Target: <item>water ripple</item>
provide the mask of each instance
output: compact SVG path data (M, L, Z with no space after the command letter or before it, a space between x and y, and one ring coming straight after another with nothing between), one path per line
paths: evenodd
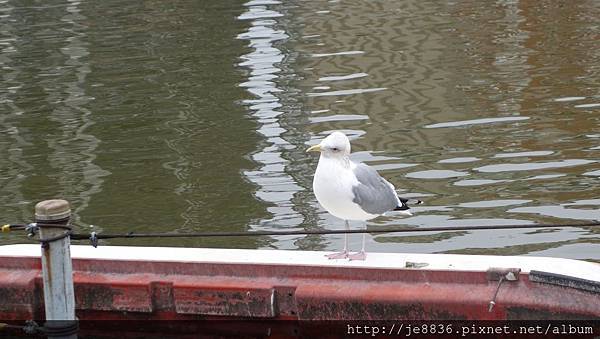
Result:
M481 160L480 158L474 157L458 157L456 158L451 158L439 160L438 163L462 163L475 162Z
M597 171L592 171L583 173L583 175L590 176L600 176L600 170L595 170Z
M567 208L563 206L557 205L555 206L548 205L544 206L522 207L512 209L507 212L514 213L523 213L536 214L558 218L564 219L585 220L600 220L600 210L595 209L595 210Z
M531 200L507 199L505 200L492 200L472 202L466 203L462 203L457 206L467 208L481 208L500 207L523 204L533 201Z
M509 122L527 120L530 118L528 117L499 117L497 118L488 118L468 120L460 121L456 121L440 123L433 124L424 126L426 128L439 128L456 127L460 127L464 126L485 124L505 122Z
M412 178L425 179L440 179L460 177L469 175L469 173L450 170L427 170L425 171L412 172L407 174L406 173L406 177Z
M592 103L588 104L584 104L576 105L573 107L578 108L593 108L600 107L600 103Z
M553 100L556 102L564 102L577 101L586 99L586 97L581 97L576 96L572 97L567 97L557 98Z
M343 121L358 120L362 120L369 119L369 116L365 115L349 115L337 114L339 115L334 115L318 117L314 117L310 118L311 123L317 123L335 121Z
M549 162L530 163L512 164L502 164L490 165L474 168L474 170L481 172L488 173L492 173L503 172L539 170L542 169L559 168L577 166L589 164L596 162L592 160L578 159L567 159L565 160Z
M464 180L460 180L453 183L453 185L458 186L475 186L488 185L506 182L509 180L484 179L466 179Z
M368 73L364 73L360 72L362 73L355 73L346 75L332 76L327 76L319 78L317 81L338 81L356 79L368 76Z
M334 96L341 96L358 94L365 93L382 91L388 89L386 88L365 88L363 89L354 89L342 90L323 92L311 93L307 93L307 95L311 97Z
M340 52L324 53L318 53L312 54L312 57L318 58L323 57L336 56L355 55L363 54L365 52L363 51L358 51L354 50L356 51L344 51Z
M503 158L522 157L526 157L543 156L550 155L554 153L553 151L529 151L527 152L523 152L505 153L501 153L494 155L494 158Z

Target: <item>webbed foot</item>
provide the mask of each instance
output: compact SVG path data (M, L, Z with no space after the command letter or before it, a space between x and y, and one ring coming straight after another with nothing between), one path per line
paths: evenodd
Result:
M361 251L353 254L349 254L348 256L349 260L366 260L366 253L365 251Z
M324 255L329 259L344 259L349 257L349 252L345 250L341 252L331 253L333 254Z

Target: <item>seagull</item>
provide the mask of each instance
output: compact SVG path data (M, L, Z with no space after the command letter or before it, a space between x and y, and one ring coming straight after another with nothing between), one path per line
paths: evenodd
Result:
M355 163L349 159L351 148L350 141L344 133L337 131L330 134L318 144L308 148L305 152L320 152L320 156L313 182L313 191L320 205L331 214L345 221L346 230L349 230L349 220L366 221L377 217L389 211L397 211L404 216L411 216L408 203L421 204L420 200L411 201L398 197L394 186L379 175L375 169L362 163ZM365 243L366 234L363 234L361 251L353 254L348 253L348 235L346 232L344 242L344 247L341 252L325 255L330 259L366 260Z

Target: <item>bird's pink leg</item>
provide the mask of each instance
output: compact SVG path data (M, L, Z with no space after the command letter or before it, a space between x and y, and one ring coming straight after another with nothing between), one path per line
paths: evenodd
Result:
M362 247L360 252L348 255L349 260L366 260L365 243L366 238L366 234L363 233Z
M344 235L344 246L342 251L326 255L327 259L344 259L349 257L349 253L347 249L348 243L348 235L346 232ZM347 220L345 223L346 230L349 230L349 225Z

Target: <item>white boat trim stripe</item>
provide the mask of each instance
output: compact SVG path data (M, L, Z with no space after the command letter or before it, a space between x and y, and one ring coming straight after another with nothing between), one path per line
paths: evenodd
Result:
M241 264L305 265L312 266L351 267L362 267L392 269L406 268L406 263L426 263L426 266L410 269L437 270L473 271L486 271L489 267L521 268L522 272L527 273L532 270L559 274L593 281L600 282L600 264L578 260L546 257L522 256L499 256L477 255L442 254L388 253L368 253L366 261L329 260L324 257L325 252L289 250L212 249L208 248L154 247L114 246L101 246L97 248L81 245L71 245L72 257L80 259L128 260L175 262L195 262ZM40 246L36 244L17 244L0 246L0 256L23 257L40 257L41 251Z

